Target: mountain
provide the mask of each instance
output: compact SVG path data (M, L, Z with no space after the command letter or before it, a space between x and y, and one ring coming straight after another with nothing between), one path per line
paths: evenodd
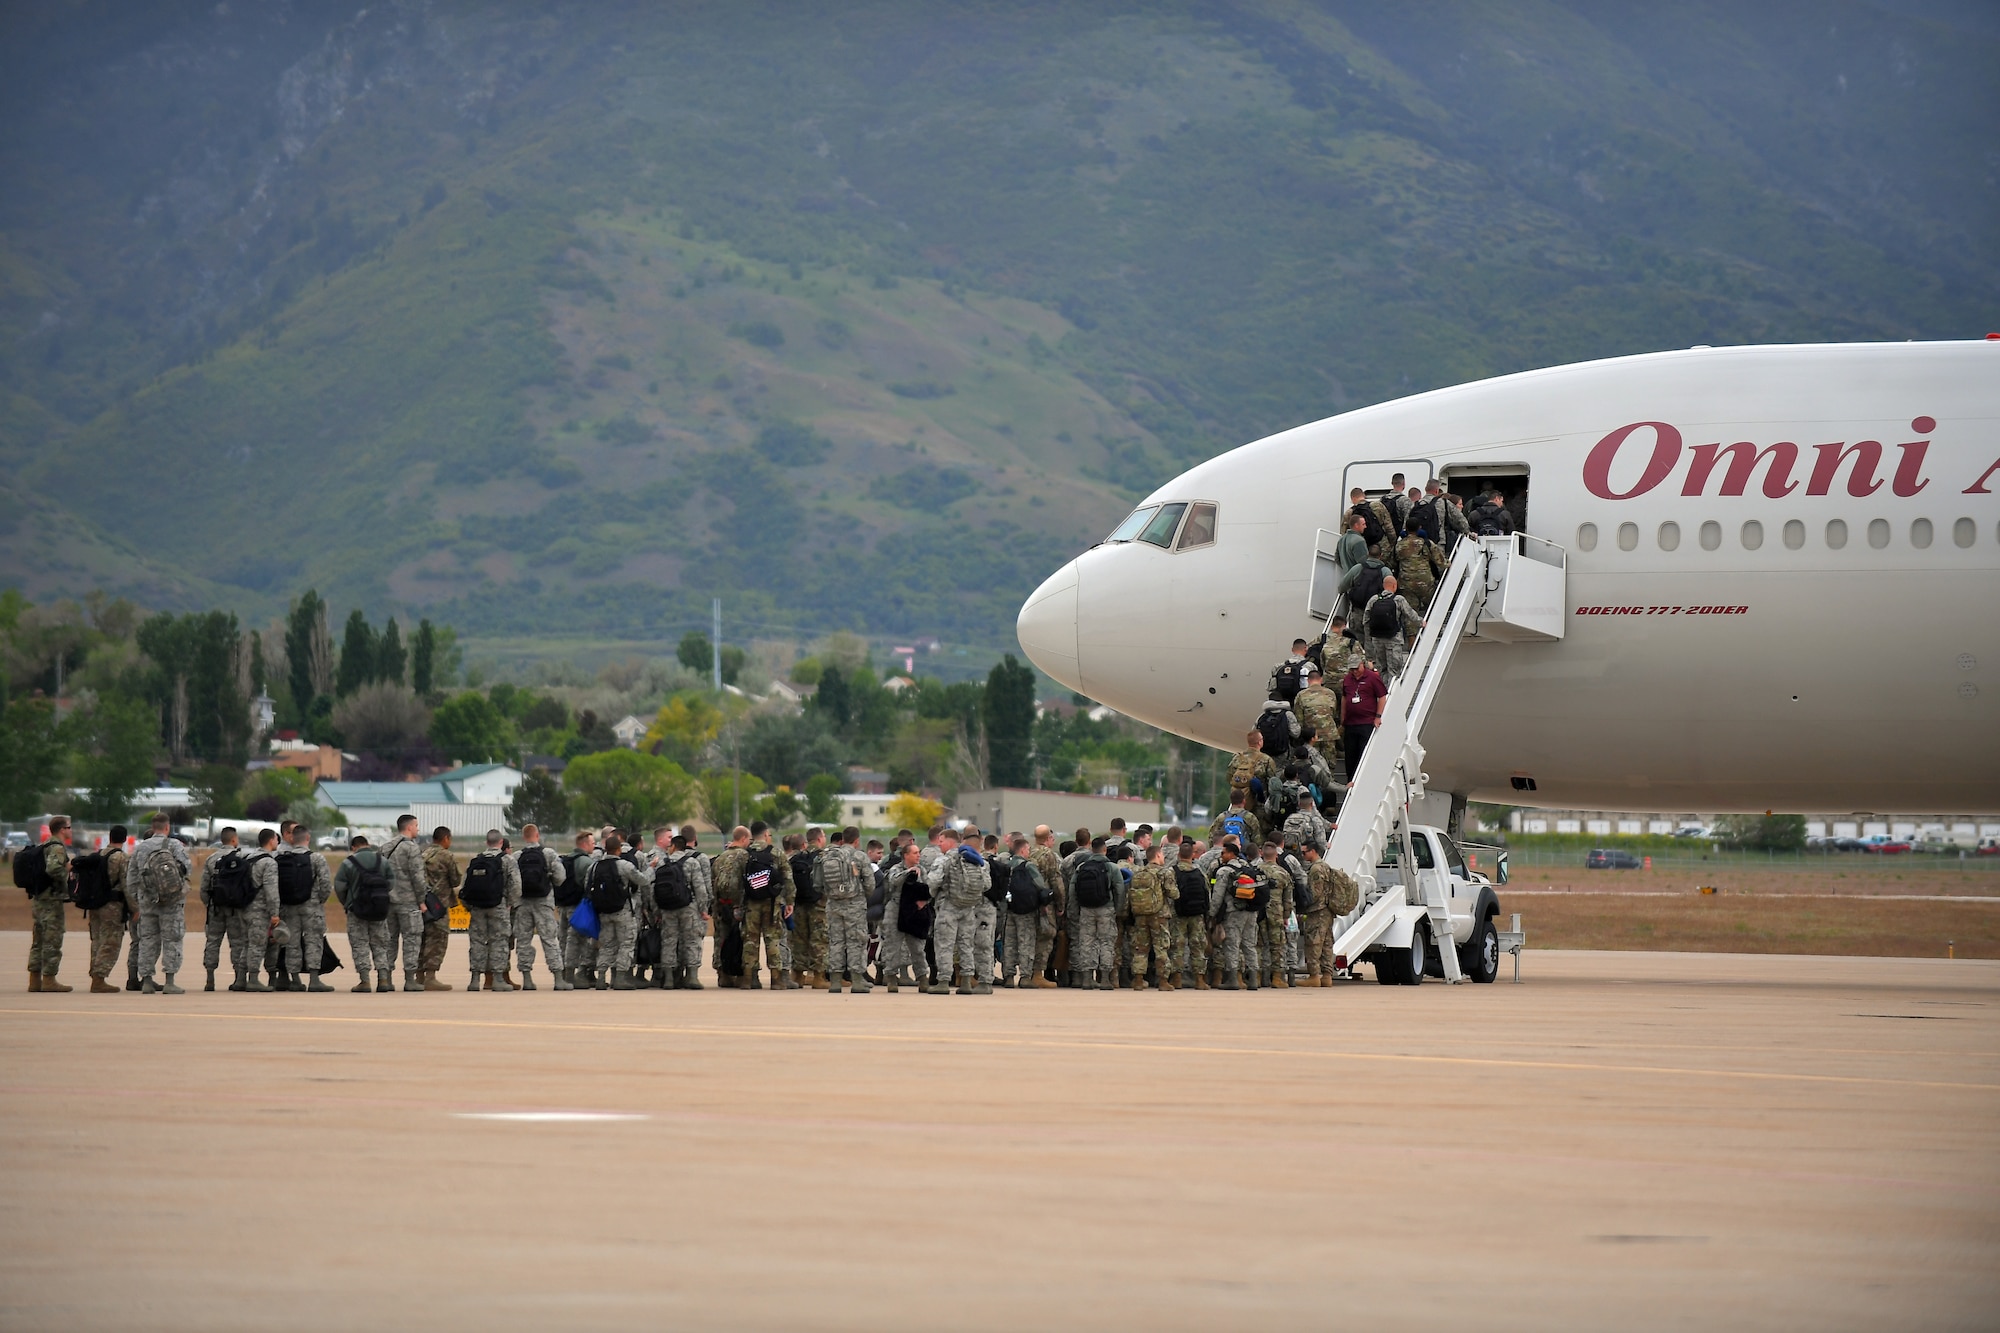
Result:
M1978 336L2000 291L2000 38L1983 10L1953 3L1616 4L1595 0L1114 4L274 4L25 0L0 22L0 579L40 596L104 586L161 607L225 604L261 618L311 584L340 603L435 616L478 636L675 637L725 595L735 624L1008 642L1018 599L1162 478L1247 438L1391 396L1530 366L1696 343Z

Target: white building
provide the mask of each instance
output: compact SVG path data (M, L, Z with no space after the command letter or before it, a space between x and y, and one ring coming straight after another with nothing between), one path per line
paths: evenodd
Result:
M649 724L634 715L629 714L612 725L611 731L618 744L629 749L636 749L649 728Z

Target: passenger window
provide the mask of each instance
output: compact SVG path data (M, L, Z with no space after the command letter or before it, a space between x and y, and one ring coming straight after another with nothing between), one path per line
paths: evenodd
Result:
M1435 868L1435 861L1428 836L1413 834L1411 839L1417 870L1429 870Z
M1139 535L1138 540L1164 548L1170 548L1182 515L1187 507L1183 502L1163 505Z
M1180 550L1211 544L1216 540L1217 506L1211 503L1198 502L1193 504L1179 543Z
M1158 506L1145 506L1136 510L1105 539L1108 543L1128 542L1132 540L1145 526L1157 510Z
M1461 878L1470 878L1461 851L1449 837L1442 837L1441 842L1444 847L1448 869Z

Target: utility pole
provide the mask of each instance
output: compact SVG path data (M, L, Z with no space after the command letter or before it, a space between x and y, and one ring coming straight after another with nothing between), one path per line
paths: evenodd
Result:
M712 688L719 696L722 690L722 684L720 660L721 632L721 598L712 599L713 630L712 637Z
M736 731L733 722L731 728L731 751L733 786L732 819L732 828L741 825L741 783L740 750Z

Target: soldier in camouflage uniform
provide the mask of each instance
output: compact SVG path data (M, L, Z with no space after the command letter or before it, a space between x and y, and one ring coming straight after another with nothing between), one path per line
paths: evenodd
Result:
M424 850L416 835L417 821L415 816L406 814L398 818L396 836L383 850L391 881L391 920L395 925L401 948L405 992L449 988L442 983L428 987L421 982L419 965L425 938L422 904L427 885ZM377 990L385 989L383 978L378 975Z
M934 894L935 910L932 938L938 973L924 993L941 994L949 992L948 979L956 979L959 995L992 993L990 958L984 966L984 976L976 955L977 909L991 883L982 856L970 845L961 845L957 833L948 829L940 833L938 857L923 878Z
M1300 845L1307 841L1315 841L1324 844L1328 837L1330 826L1313 802L1310 791L1300 781L1292 781L1287 784L1296 790L1297 809L1284 822L1281 831L1282 840L1289 846Z
M1210 908L1213 897L1206 872L1196 863L1194 839L1170 841L1175 859L1165 866L1176 887L1172 913L1169 919L1172 953L1169 973L1179 984L1191 984L1198 989L1208 990ZM1193 896L1197 880L1199 884L1200 899Z
M1442 565L1441 551L1436 545L1417 532L1407 532L1397 544L1391 565L1404 595L1419 616L1427 613Z
M1323 760L1332 772L1336 765L1339 708L1337 695L1325 685L1325 670L1320 666L1308 668L1306 686L1293 701L1293 708L1303 726L1312 737L1308 744ZM1345 639L1330 635L1325 652L1335 651L1334 645Z
M750 835L748 827L738 826L732 830L729 843L710 866L714 890L712 962L719 987L740 986L741 978L731 976L724 971L722 954L725 938L732 927L741 930L745 873Z
M1386 680L1399 676L1407 665L1410 639L1422 629L1423 621L1399 592L1398 581L1393 575L1385 578L1382 592L1371 598L1362 618L1363 625L1368 631L1368 655ZM1378 635L1373 628L1376 607L1386 603L1394 606L1397 628L1392 632Z
M264 992L273 988L259 979L259 967L265 960L273 934L282 921L275 860L277 834L274 828L259 829L257 850L244 859L256 893L249 905L231 914L229 922L232 960L236 967L236 980L228 989L240 992Z
M334 892L346 912L347 936L357 973L357 984L350 989L354 993L371 993L370 975L373 970L377 994L394 991L393 976L398 933L402 928L400 912L393 904L394 873L381 851L370 846L366 837L357 834L350 839L348 854L334 876ZM365 920L354 911L354 896L364 862L372 872L378 871L391 881L392 903L385 919L374 921Z
M202 866L198 895L204 905L206 918L203 962L206 975L204 990L214 992L216 972L219 968L223 941L228 940L232 972L241 973L247 969L252 972L262 963L262 946L256 959L248 959L245 954L247 936L240 919L243 910L225 906L215 896L216 873L222 858L232 854L249 857L240 846L238 831L232 826L223 828L218 835L218 845L205 859Z
M594 985L598 942L597 938L574 929L568 924L576 906L559 909L563 928L562 951L566 989ZM575 835L572 877L576 880L579 893L587 888L590 869L603 854L596 844L596 835L588 830Z
M139 921L138 960L144 993L183 994L174 979L181 965L185 931L185 897L192 864L184 846L170 835L170 819L164 815L153 816L148 837L134 848L126 870L127 897ZM164 983L154 982L155 965L163 969Z
M1308 976L1307 985L1330 986L1334 971L1333 939L1336 920L1352 911L1358 901L1359 891L1352 877L1326 863L1319 844L1308 842L1303 847L1313 904L1301 926L1305 941L1305 963Z
M522 826L523 846L513 856L516 879L523 883L523 895L516 907L510 929L522 975L521 990L536 990L532 975L537 935L542 940L556 991L571 989L563 962L561 927L553 901L554 890L565 882L566 872L560 857L541 843L539 827L533 823ZM529 858L530 873L535 875L537 892L530 895L520 869L523 856Z
M1264 752L1262 732L1253 730L1247 733L1246 750L1238 752L1232 757L1227 770L1228 784L1232 791L1242 789L1250 794L1252 801L1260 805L1269 803L1273 798L1276 783L1279 779L1279 770L1275 759Z
M1219 814L1212 823L1209 832L1211 846L1217 845L1225 835L1235 835L1242 847L1253 847L1261 844L1263 837L1262 823L1248 808L1249 793L1241 789L1232 789L1229 807Z
M1174 913L1173 905L1179 898L1179 888L1164 862L1161 848L1150 848L1145 864L1135 873L1126 897L1131 920L1132 957L1131 962L1132 989L1143 990L1149 955L1157 970L1156 989L1170 991L1177 988L1172 945Z
M291 826L289 846L279 848L279 856L305 858L310 868L311 886L309 897L302 904L280 906L280 917L292 937L285 947L284 970L296 981L302 974L310 978L304 989L316 992L331 991L320 975L326 930L325 903L332 893L332 877L326 858L311 847L311 829L305 823Z
M675 911L655 908L661 932L661 969L665 973L664 988L703 989L698 977L705 920L709 917L712 900L706 861L689 844L691 829L672 834L652 863L653 870L670 863L678 867L691 895L688 905Z
M420 984L426 991L449 991L452 987L438 979L437 974L445 959L450 937L449 909L459 906L457 889L462 877L457 861L450 851L452 838L449 828L440 825L433 831L430 845L422 849L421 857L427 888L442 901L447 910L445 918L423 923L418 971Z
M515 989L508 978L509 952L509 932L521 899L522 886L516 860L506 852L504 835L497 829L487 832L484 850L467 872L478 869L491 874L496 868L500 879L500 900L495 906L479 907L468 904L468 953L473 980L471 990L478 990L481 978L485 979L489 991L510 992Z
M929 990L931 979L924 938L903 932L899 927L900 907L907 892L915 892L922 898L929 898L929 890L924 881L921 857L923 848L913 838L901 845L898 864L891 869L886 879L883 924L884 950L877 957L887 989L896 994L900 984L914 984L920 991ZM907 970L915 981L903 975Z
M844 974L853 993L865 993L871 989L867 971L867 897L873 882L873 867L860 845L860 829L850 826L842 830L839 843L824 850L816 868L822 887L827 934L824 973L830 991L839 991Z
M73 988L56 980L61 961L69 896L71 826L67 816L54 816L49 822L49 838L43 845L44 890L30 898L32 928L28 964L30 992L68 992Z
M650 891L650 879L622 854L624 846L616 830L606 829L602 855L593 862L587 881L595 901L600 882L615 874L624 890L625 904L615 909L597 909L600 931L593 967L595 989L631 990L635 988L631 976L640 897Z
M979 962L978 981L989 986L993 983L1001 907L984 894L975 910L974 953ZM976 828L969 828L966 832L967 843L979 846L988 864L989 888L995 862L1001 867L1003 874L1011 869L1012 856L1004 849L997 835L987 834L981 844Z
M87 913L91 951L89 971L91 993L117 993L118 989L107 980L115 967L126 930L126 918L130 913L124 889L129 857L124 845L128 831L122 825L112 827L108 832L105 864L111 895L105 904Z
M1038 926L1048 909L1038 905L1030 907L1028 898L1023 897L1017 902L1011 899L1004 912L1000 986L1010 988L1029 988L1039 974L1033 971L1038 952ZM1011 846L1011 860L1013 867L1026 866L1035 891L1035 901L1039 903L1040 891L1047 886L1046 874L1031 854L1032 845L1026 837L1016 835ZM1010 870L1010 879L1019 870Z
M1055 988L1057 983L1046 976L1058 933L1058 924L1066 909L1066 885L1063 878L1052 829L1045 825L1038 825L1034 834L1034 847L1029 855L1054 895L1052 903L1037 914L1033 977L1028 983L1032 988Z
M1215 959L1221 968L1224 989L1257 988L1259 973L1257 946L1259 930L1258 914L1247 899L1238 899L1239 875L1255 875L1249 862L1238 857L1236 846L1226 841L1218 851L1213 877L1213 919L1223 927L1223 937Z
M773 861L771 896L751 898L746 887L742 910L743 970L742 986L751 989L762 988L757 976L760 941L765 964L770 969L772 990L798 989L785 960L783 923L796 902L796 889L788 859L771 841L767 826L758 820L751 825L749 850L764 849Z
M1293 910L1293 877L1280 860L1278 844L1266 841L1261 850L1263 869L1271 884L1270 894L1260 923L1263 952L1263 969L1265 984L1279 988L1289 987L1286 962L1288 937L1287 922Z

